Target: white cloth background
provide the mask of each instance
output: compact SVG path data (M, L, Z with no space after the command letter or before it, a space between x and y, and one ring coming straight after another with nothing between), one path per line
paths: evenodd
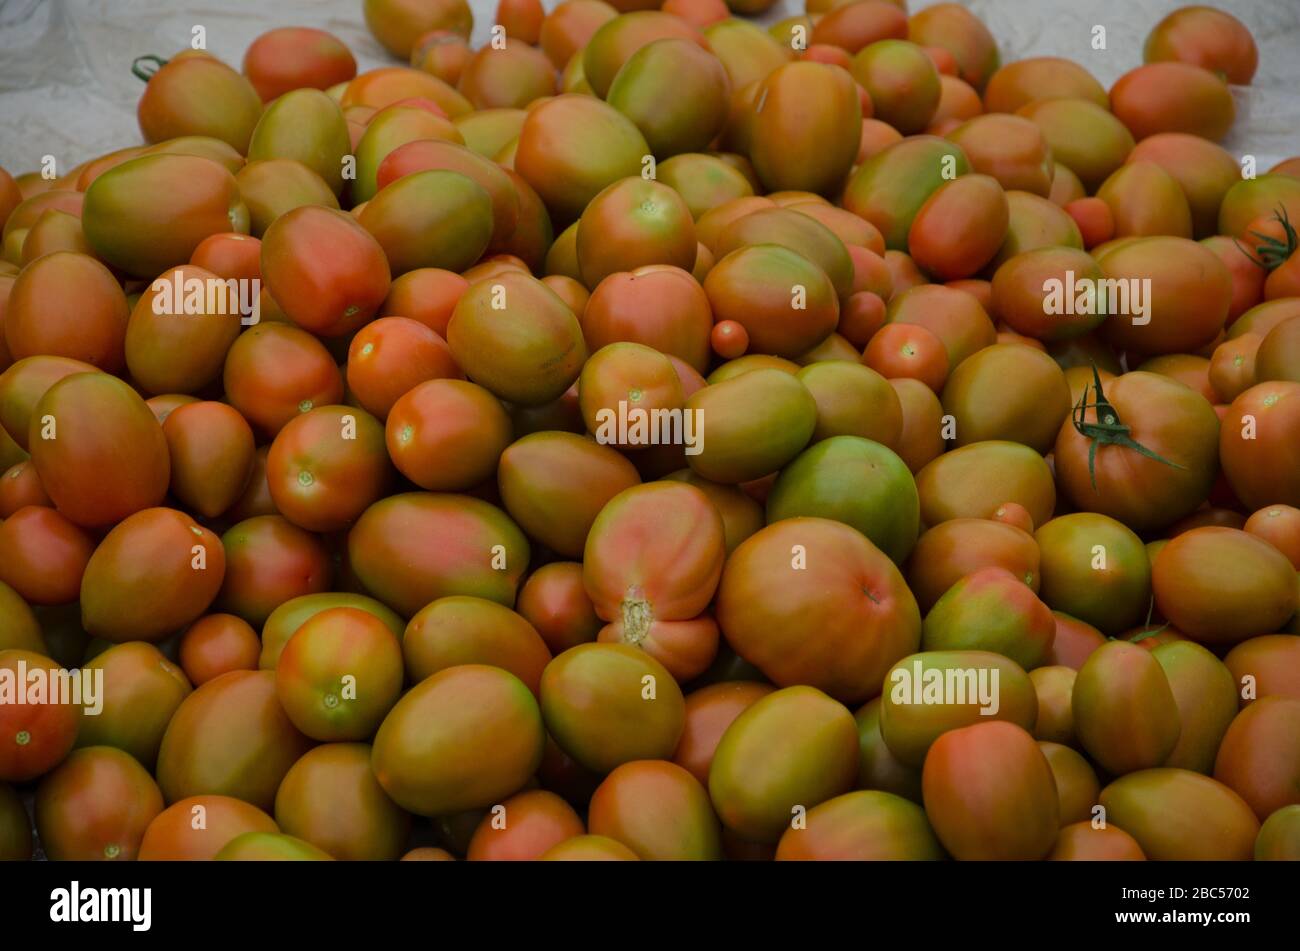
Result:
M37 169L44 154L55 155L60 170L112 150L141 142L134 109L142 84L129 70L135 56L152 53L167 57L188 45L193 25L205 26L209 50L238 68L248 43L267 28L306 24L332 31L351 47L362 70L393 62L365 27L358 0L0 0L0 165L14 174ZM1141 61L1141 48L1149 28L1166 13L1184 4L1174 0L968 0L967 5L987 24L998 41L1004 62L1032 55L1059 55L1081 62L1107 86ZM1235 14L1253 31L1260 48L1260 67L1252 87L1236 90L1240 117L1227 146L1236 155L1248 152L1257 156L1261 172L1282 158L1300 154L1300 0L1218 0L1216 5ZM476 19L474 46L485 43L498 0L471 0ZM767 22L801 11L805 0L781 0L763 20ZM1107 26L1107 51L1090 49L1091 30L1098 23ZM932 0L911 0L912 11L929 5ZM548 10L559 0L543 0Z

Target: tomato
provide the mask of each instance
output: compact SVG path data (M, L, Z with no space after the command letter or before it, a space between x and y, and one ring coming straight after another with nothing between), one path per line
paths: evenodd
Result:
M955 518L935 525L920 536L908 564L907 579L922 611L927 612L949 588L966 576L983 568L996 566L1006 569L1034 591L1038 591L1040 580L1039 551L1032 535L1016 527L981 518Z
M123 381L102 373L80 373L64 378L47 390L32 409L29 442L33 461L45 490L63 515L83 527L105 527L163 500L169 476L169 464L163 431L142 399Z
M1004 65L990 76L984 91L984 104L986 112L1014 112L1027 103L1045 100L1068 99L1082 99L1091 101L1103 108L1109 107L1106 90L1087 70L1072 61L1056 57L1029 57Z
M430 3L415 4L401 0L366 0L363 7L366 25L385 48L401 60L411 56L413 43L417 37L434 30L446 30L468 38L474 20L469 5L463 0L436 0Z
M383 622L371 613L348 606L327 609L309 618L285 644L276 666L276 694L293 724L313 739L328 741L361 740L370 737L399 696L402 683L402 647Z
M445 117L413 105L404 105L399 103L385 107L370 119L355 146L356 162L356 177L350 184L351 199L357 203L369 201L379 189L377 179L379 167L387 157L403 145L416 141L439 140L460 143L463 138L455 125ZM456 95L450 88L440 84L441 88Z
M32 609L21 596L5 583L0 581L0 608L4 608L0 615L0 650L16 649L44 655L49 651L42 634L41 625Z
M1076 733L1082 746L1101 767L1114 776L1161 765L1167 760L1178 742L1181 728L1179 710L1167 676L1159 663L1149 651L1123 641L1109 641L1091 654L1079 670L1072 694L1072 706Z
M437 597L460 594L483 597L508 605L513 604L519 582L527 567L530 549L522 533L503 511L490 504L469 496L412 492L383 498L366 509L348 535L348 556L353 571L367 590L406 618Z
M930 195L915 215L908 233L908 249L919 266L942 281L973 276L994 256L1003 240L1009 213L1005 195L998 181L985 174L963 176L943 184Z
M0 670L8 671L6 692L16 697L19 690L23 691L22 702L6 702L0 705L0 782L26 782L50 771L65 759L75 742L80 718L80 707L52 693L32 686L32 675L39 672L47 684L54 684L52 678L62 669L56 662L40 654L24 649L0 650Z
M711 249L720 258L748 245L775 244L792 250L817 266L829 277L838 296L845 297L852 293L855 277L854 261L847 249L847 231L842 235L820 220L813 212L826 206L819 199L787 208L760 209L744 215L728 224L717 237ZM867 228L872 227L851 215L852 219Z
M1183 132L1201 136L1212 141L1219 141L1225 136L1235 117L1234 102L1226 84L1220 78L1201 68L1178 62L1155 62L1133 69L1119 78L1110 90L1111 109L1139 140L1163 132Z
M1062 164L1079 179L1080 183L1089 193L1093 192L1123 163L1134 147L1133 135L1104 105L1085 98L1050 98L1027 102L1015 111L1017 115L1033 122L1040 130L1054 160Z
M182 634L178 651L179 661L187 678L197 686L232 670L257 670L261 644L257 634L248 623L231 614L207 614L189 626Z
M1235 645L1223 660L1231 672L1241 695L1241 707L1249 706L1257 697L1278 696L1300 700L1300 679L1295 675L1300 669L1293 662L1300 654L1300 638L1287 634L1276 634L1252 638Z
M294 524L315 532L341 531L355 521L367 507L382 497L392 474L381 423L365 411L341 406L317 407L290 420L275 437L267 461L267 481L275 507Z
M333 860L329 854L300 839L280 833L248 832L235 837L212 858L218 861L318 861Z
M491 195L460 171L428 170L409 173L381 189L365 206L359 216L360 224L372 235L386 256L394 273L399 275L419 268L441 268L460 271L477 261L490 244L493 224ZM509 221L509 230L513 232L517 205L513 187L506 193L515 201ZM454 144L426 140L409 144L460 148ZM392 152L380 169L381 181L389 161L410 146Z
M558 796L545 790L529 790L515 795L493 808L480 822L469 843L467 858L472 861L529 861L538 859L556 845L585 834L583 822L570 806Z
M1211 644L1230 644L1279 630L1297 610L1295 571L1285 555L1258 537L1237 529L1206 526L1180 534L1164 547L1153 562L1152 581L1157 606L1166 618L1188 637Z
M28 603L34 605L62 604L76 600L86 566L94 549L94 543L89 535L52 508L40 506L28 506L14 513L0 525L0 581L9 585Z
M662 159L683 153L703 151L722 130L730 107L730 82L721 61L697 44L687 39L667 38L662 41L642 47L628 58L609 86L606 101L634 122L645 137L652 153Z
M86 239L97 256L107 263L134 276L152 279L168 268L188 262L195 248L211 234L248 231L249 219L233 175L214 162L191 155L156 154L132 159L98 177L86 192L82 221Z
M235 524L220 538L226 559L226 574L216 604L219 609L236 615L255 627L260 626L277 607L295 597L327 590L331 585L333 570L326 550L318 538L276 514L252 517Z
M913 479L902 460L884 445L855 436L833 436L804 451L783 469L767 499L767 519L769 524L782 519L805 517L831 518L855 527L897 564L906 559L917 539L919 510Z
M266 286L291 320L304 329L327 336L340 336L360 327L373 316L386 297L390 284L390 270L381 245L351 216L327 208L304 206L285 213L274 221L263 236L262 271Z
M1300 854L1300 806L1287 806L1275 812L1263 822L1255 846L1254 855L1255 861L1282 861L1295 860Z
M469 378L504 399L532 407L558 398L576 379L587 354L579 324L572 312L549 288L524 273L506 272L492 280L473 285L458 302L447 329L447 338L457 362Z
M188 796L214 793L233 796L265 810L270 809L281 780L292 764L310 747L310 741L295 729L276 699L274 675L270 672L232 671L204 684L184 700L167 727L158 756L157 778L165 799L173 803Z
M1003 567L987 567L966 575L939 597L925 617L922 634L922 648L928 651L956 651L977 650L1001 653L1027 670L1041 664L1050 648L1055 632L1055 624L1050 611L1029 588Z
M195 512L212 519L230 509L247 487L254 468L254 434L245 419L229 405L216 402L195 402L179 406L168 415L162 429L167 440L171 467L171 490L178 499Z
M1144 861L1146 857L1136 840L1117 826L1109 825L1095 828L1089 820L1074 823L1061 829L1057 841L1047 859L1053 861Z
M262 810L241 800L222 795L201 795L180 800L159 813L145 829L138 853L139 860L210 860L232 839L246 832L277 832L277 827L273 819Z
M1285 381L1259 383L1237 396L1225 415L1220 433L1220 453L1225 474L1236 496L1251 510L1275 504L1300 506L1299 460L1293 465L1293 456L1300 445L1300 383Z
M1198 66L1222 76L1232 84L1249 85L1257 67L1258 54L1252 34L1237 18L1226 12L1204 6L1189 6L1175 10L1158 22L1147 36L1144 46L1144 62L1176 61Z
M991 440L1006 440L1024 443L1040 452L1049 450L1070 407L1069 387L1059 366L1045 353L1013 344L996 344L979 351L955 366L942 391L943 408L955 419L956 446L964 446Z
M1109 206L1098 197L1084 197L1070 200L1063 207L1075 222L1080 231L1084 247L1090 249L1112 240L1115 236L1115 225L1114 218Z
M696 452L687 454L687 462L698 475L713 481L734 484L758 478L776 471L806 446L816 427L817 404L806 386L783 370L763 367L722 381L714 380L711 385L695 393L687 402L686 412L695 420L701 420L707 431L697 434Z
M782 835L776 853L776 861L895 860L941 860L945 854L924 812L918 805L888 792L878 791L853 791L831 799L809 810L805 827L791 827Z
M24 507L34 506L52 507L53 503L46 494L40 482L39 476L28 458L12 466L0 476L0 518L8 518Z
M887 666L917 647L920 636L920 613L900 573L886 555L847 525L822 518L785 518L760 531L739 545L726 564L716 603L718 621L730 645L780 686L807 682L849 702L861 702L876 694Z
M1024 444L995 440L970 444L940 455L917 473L916 481L921 508L921 525L933 526L953 518L987 518L1001 505L1009 501L1022 505L1029 513L1034 524L1041 524L1050 518L1055 506L1056 496L1051 471L1042 456Z
M551 651L529 621L502 605L476 597L454 596L437 599L416 613L407 626L401 644L408 680L416 683L444 669L463 664L487 664L505 669L520 679L536 694L543 670L551 659Z
M59 356L85 361L109 372L119 372L123 365L123 344L126 333L127 303L121 288L109 270L89 255L68 251L54 251L25 266L12 285L2 327L8 349L14 360L37 355Z
M722 520L706 495L697 488L681 482L657 482L625 489L607 503L593 521L583 554L584 584L598 614L613 627L603 638L639 646L684 681L703 672L711 661L717 632L708 619L695 620L710 603L721 575L725 552Z
M248 208L251 234L261 239L275 220L292 210L305 206L319 206L330 209L339 209L338 199L325 179L302 163L292 159L273 159L252 160L235 174L241 197Z
M1093 513L1074 513L1049 520L1034 535L1042 557L1042 586L1040 595L1053 610L1063 612L1112 636L1140 622L1148 608L1151 594L1150 565L1141 540L1123 524L1107 516Z
M375 738L372 763L381 787L403 808L418 814L441 814L488 805L521 788L540 763L544 737L536 700L521 681L501 669L474 664L446 669L420 682L399 700L381 726Z
M1074 823L1091 820L1100 789L1100 785L1096 773L1086 759L1072 747L1040 739L1038 745L1052 770L1057 790L1062 830Z
M807 387L817 405L817 424L813 436L813 443L839 436L849 436L869 439L892 448L898 444L903 422L899 399L884 377L873 369L858 364L856 350L846 359L832 359L810 363L796 376Z
M535 629L551 652L558 653L578 644L593 641L605 623L597 615L582 583L582 565L577 562L553 562L539 568L528 577L519 592L516 609Z
M154 143L182 136L213 136L244 153L261 111L261 99L249 80L213 56L178 56L161 66L149 79L137 106L137 115L141 131L147 142Z
M401 617L379 602L364 595L341 592L324 592L293 597L276 607L266 619L262 629L260 652L256 667L266 670L275 670L284 646L301 625L320 612L335 607L351 607L367 612L381 620L399 642L405 629L405 623Z
M538 43L551 59L556 69L562 69L577 51L582 48L601 25L615 18L617 12L607 4L600 3L595 0L571 0L561 4L547 14L540 27Z
M257 37L248 47L243 58L243 71L264 102L270 102L282 94L292 90L307 87L323 90L351 79L356 75L356 62L348 48L336 37L326 31L305 27L290 27L270 30Z
M1055 841L1060 824L1060 808L1053 771L1033 738L1021 727L1002 721L988 721L950 731L936 739L926 758L923 773L924 808L944 849L960 860L1031 860L1045 858Z
M275 820L283 830L343 860L395 860L401 853L411 825L410 817L392 802L380 786L371 769L371 747L362 743L332 743L316 747L305 754L289 770L275 795Z
M147 771L129 755L111 747L96 746L73 752L63 764L43 779L35 796L36 825L46 857L55 861L82 860L135 860L147 826L163 810L163 801L157 785Z
M709 793L715 810L724 825L744 839L755 842L775 842L799 814L798 806L807 810L850 789L858 772L857 726L848 710L814 687L796 686L779 690L753 703L731 723L719 741L709 773Z
M544 432L526 436L512 444L501 454L498 478L502 500L508 512L529 535L561 555L577 558L583 551L591 525L609 500L640 481L632 464L612 448L570 433Z
M351 154L351 142L345 117L335 100L317 89L299 88L282 94L269 103L253 132L247 151L249 162L272 159L289 159L299 162L319 176L334 195L340 194L344 183L344 157Z
M1102 789L1099 803L1106 811L1106 820L1130 833L1149 859L1157 861L1234 861L1251 859L1260 824L1247 805L1233 790L1209 777L1184 769L1147 769L1121 777Z
M639 858L630 848L615 840L601 835L579 835L568 839L552 847L540 856L540 860L557 861L635 861Z
M896 451L915 475L928 463L944 451L941 420L942 407L933 389L918 380L903 378L890 379L890 384L898 397L903 416L903 426L896 445Z
M1163 765L1209 773L1213 767L1215 754L1225 733L1237 712L1236 686L1230 670L1209 651L1192 641L1182 640L1158 645L1151 652L1165 671L1179 709L1181 728L1178 744Z
M184 513L168 508L149 508L127 518L110 531L90 558L80 585L82 618L88 633L118 642L130 640L159 641L192 622L205 611L223 585L227 558L219 537L202 528Z
M603 773L632 760L670 757L682 731L684 712L681 690L666 668L647 652L625 644L581 644L564 652L549 663L541 679L541 707L548 731L564 751L586 768Z
M994 178L1004 189L1022 191L1046 197L1051 190L1053 171L1050 149L1042 131L1032 122L1021 117L993 113L974 117L950 132L946 137L960 147L969 160L973 170Z
M640 175L642 155L650 154L649 146L635 124L612 107L589 96L562 95L531 109L520 133L515 160L515 169L538 194L558 224L567 224L577 219L591 200L606 187L621 179ZM586 57L600 56L599 47L588 45Z
M1112 214L1115 237L1168 235L1187 239L1192 237L1192 222L1190 206L1177 180L1155 162L1139 161L1125 164L1108 177L1097 192L1097 197L1107 204Z
M191 686L183 671L150 644L133 641L110 646L82 667L87 675L103 676L103 684L98 706L93 706L84 702L77 739L77 747L100 746L121 749L149 769L153 768L164 733L177 708L191 692Z
M644 449L649 441L657 441L660 435L655 422L664 414L680 412L684 399L682 384L670 359L658 351L641 344L624 342L607 345L594 353L584 365L579 380L579 405L588 431L596 433L598 442L625 450ZM626 415L632 423L623 434L610 422ZM636 416L641 416L642 425L635 426Z
M623 763L612 770L592 794L588 815L588 825L593 834L606 836L627 846L642 860L657 861L719 860L722 856L719 824L706 790L699 779L677 764L654 760Z
M1300 382L1300 321L1293 318L1277 325L1263 337L1256 354L1256 378L1260 381L1283 381Z
M934 191L945 183L944 168L951 163L950 177L964 175L972 170L968 160L958 145L943 138L925 135L912 137L887 146L861 163L850 179L843 197L843 204L846 209L864 218L880 230L889 249L898 250L906 249L910 228L918 212Z
M1056 475L1066 495L1081 509L1103 513L1140 532L1164 527L1195 510L1208 496L1216 474L1216 437L1219 421L1207 399L1176 381L1148 372L1130 372L1087 394L1086 408L1077 406L1072 419L1063 423L1055 445Z
M290 420L314 407L336 404L343 399L343 377L328 350L312 335L292 325L273 323L250 328L237 338L227 354L223 379L225 393L232 406L263 434L274 436Z

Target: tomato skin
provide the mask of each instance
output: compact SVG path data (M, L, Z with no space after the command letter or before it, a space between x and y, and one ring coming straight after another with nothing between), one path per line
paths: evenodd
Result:
M967 445L939 455L916 474L916 481L921 507L921 523L928 527L955 518L989 518L1001 504L1013 501L1025 508L1036 525L1049 520L1056 504L1056 492L1051 470L1042 456L1024 444L998 440L992 440Z
M0 309L4 319L0 326L0 346L6 345L12 361L35 355L60 356L88 362L110 373L120 372L124 362L124 344L127 328L127 300L113 274L93 256L72 251L54 251L31 262L19 272L8 293L8 301Z
M941 171L943 157L951 156L955 175L961 176L971 171L971 165L959 146L943 138L925 135L912 137L890 144L865 160L851 176L843 197L843 207L876 225L890 250L906 249L909 230L917 213L931 194L944 183Z
M338 531L352 524L366 508L383 496L391 476L391 465L386 451L383 425L366 411L342 406L315 408L289 421L276 436L267 459L267 478L271 497L277 509L294 525L316 532Z
M693 861L722 859L720 827L704 785L690 773L675 763L647 760L622 764L611 771L592 795L588 816L589 826L593 834L606 836L629 847L643 860Z
M111 747L96 746L76 751L57 769L46 777L38 787L35 801L36 825L46 855L53 861L135 860L147 827L163 809L163 799L157 785L147 771L128 754Z
M680 689L668 670L647 652L624 644L597 643L577 645L554 658L543 672L540 689L542 714L548 731L562 750L586 768L603 774L626 762L670 757L680 737L684 721L684 700ZM641 699L648 685L654 687L654 702Z
M1239 690L1244 685L1246 676L1254 679L1255 697L1238 696L1242 708L1254 703L1255 699L1273 695L1300 700L1300 669L1295 662L1300 656L1300 638L1292 634L1273 634L1252 638L1235 645L1224 658L1224 663L1228 667Z
M982 568L994 566L1004 568L1037 593L1040 583L1040 554L1032 535L1013 526L982 518L956 518L939 523L921 535L908 563L907 579L922 611L927 612L942 595L963 578Z
M1185 768L1204 773L1211 773L1216 752L1237 711L1237 690L1231 672L1220 660L1203 647L1188 639L1158 645L1151 652L1164 669L1179 709L1181 728L1178 743L1164 765L1170 767Z
M920 639L920 612L898 569L888 557L847 524L822 518L787 518L769 525L742 543L729 558L718 591L716 613L724 635L739 654L759 667L778 685L812 684L849 703L866 701L878 692L884 672L898 659L916 649ZM808 551L808 570L792 571L791 545L801 545Z
M212 793L235 796L263 810L271 809L276 789L288 769L312 743L293 726L276 699L274 677L271 672L233 671L212 680L188 696L175 713L163 737L156 774L165 799L173 803L188 796Z
M513 605L519 583L529 562L529 545L522 532L503 511L477 498L454 494L415 492L386 497L372 504L350 529L347 543L350 566L364 587L399 614L408 618L437 597L456 594L483 597L509 606ZM504 570L495 570L491 564L494 545L503 546Z
M1150 564L1141 540L1123 524L1109 517L1093 513L1074 513L1053 519L1039 528L1035 534L1042 561L1042 586L1040 595L1052 609L1066 614L1113 636L1141 621L1150 603Z
M1121 76L1110 90L1111 108L1138 140L1163 132L1181 132L1198 135L1215 142L1222 140L1235 119L1235 105L1227 86L1220 78L1198 67L1176 62L1157 62L1138 67Z
M94 549L94 543L89 535L52 508L41 506L27 506L13 513L0 526L0 582L6 583L31 605L63 604L76 600L86 566Z
M923 774L924 806L940 842L957 860L1031 860L1044 858L1051 848L1059 830L1059 802L1052 769L1035 741L1022 727L999 721L989 721L949 731L937 739L926 756Z
M1072 708L1076 732L1082 746L1099 765L1113 776L1162 765L1178 743L1181 727L1178 707L1167 677L1158 661L1147 650L1123 641L1109 641L1090 655L1079 670L1072 693Z
M1194 511L1209 496L1217 471L1218 416L1204 397L1175 381L1152 373L1132 371L1104 385L1105 395L1124 424L1130 427L1132 440L1183 468L1178 469L1119 445L1098 445L1095 457L1096 490L1092 485L1088 460L1090 440L1076 430L1070 418L1063 423L1055 445L1056 476L1065 494L1079 508L1107 515L1140 532L1159 529ZM1087 410L1086 421L1096 420L1096 409Z
M1005 64L991 75L984 90L984 106L986 112L1014 112L1027 103L1042 100L1067 99L1087 99L1104 108L1109 107L1106 89L1085 69L1073 61L1055 57L1030 57Z
M1173 61L1191 64L1220 75L1232 84L1249 85L1257 67L1258 53L1254 39L1249 30L1235 16L1207 6L1186 6L1168 14L1152 28L1145 41L1143 52L1145 63Z
M709 774L709 795L723 825L747 841L775 843L789 825L793 805L811 807L850 790L858 771L858 748L856 724L848 710L814 687L796 686L779 690L753 703L731 723L717 746Z
M529 621L504 606L478 597L452 596L437 599L417 612L408 624L400 642L408 680L416 683L444 669L468 663L492 664L517 676L536 695L543 670L551 659L551 652Z
M300 328L286 324L272 323L250 328L239 336L228 352L223 373L224 390L231 404L262 434L273 436L291 419L317 406L337 404L343 399L343 377L329 352L319 340Z
M1063 827L1051 852L1047 857L1050 861L1145 861L1146 856L1135 839L1117 826L1109 825L1103 828L1094 828L1090 819Z
M229 405L211 401L196 402L176 407L167 417L163 424L171 465L171 490L182 503L201 516L214 519L232 507L248 485L254 468L254 435L247 421Z
M42 702L0 704L0 781L11 783L25 782L45 774L62 762L72 749L76 739L81 713L80 707L70 703L52 702L48 694ZM8 670L15 683L21 663L28 672L39 671L57 672L61 669L59 664L44 655L21 649L0 650L0 666Z
M945 409L956 420L956 445L963 446L991 440L1006 440L1024 443L1042 453L1049 450L1063 421L1070 413L1069 388L1062 370L1046 353L1015 344L998 343L977 352L955 367L945 383L941 397Z
M339 336L361 327L375 314L389 291L391 275L382 247L354 218L342 212L316 206L302 206L277 217L263 237L261 265L266 287L296 325L323 336Z
M1207 776L1184 769L1158 768L1131 773L1112 782L1102 790L1099 802L1106 812L1108 822L1125 830L1136 840L1148 859L1156 861L1237 861L1251 859L1260 823L1245 801L1229 787Z
M908 233L908 250L917 264L937 279L946 281L974 276L994 256L1004 237L1009 212L1003 188L997 180L985 174L971 174L947 182L930 195L914 217Z
M219 609L237 615L255 627L261 626L276 607L295 597L328 590L334 573L327 552L319 539L278 515L253 516L232 526L220 539L226 554L226 576L216 603Z
M371 747L363 743L330 743L311 749L288 770L276 794L275 807L276 821L285 832L308 842L341 860L394 860L401 854L411 826L410 816L389 799L378 783L371 768Z
M1233 401L1224 418L1220 434L1220 452L1225 474L1237 497L1251 510L1274 504L1300 506L1300 433L1300 383L1285 381L1261 382L1243 392Z
M1152 583L1158 609L1175 627L1191 638L1213 645L1234 643L1279 630L1298 609L1294 568L1284 554L1256 536L1233 528L1205 526L1180 534L1161 549L1153 564Z
M1039 666L1049 650L1055 634L1055 623L1050 611L1030 588L1004 568L994 566L977 570L960 579L937 600L925 617L922 634L922 648L927 651L954 651L977 650L1001 653L1027 670Z
M163 431L142 398L123 381L103 373L84 373L66 377L47 390L33 408L28 438L33 460L44 488L60 512L76 524L89 528L109 527L136 512L162 502L170 476L170 465ZM51 417L57 427L56 438L43 438L44 422Z
M257 670L261 643L256 632L243 620L233 615L216 613L205 615L188 627L181 636L179 651L179 660L186 676L196 687L231 670Z
M191 154L145 154L100 175L86 191L82 222L86 239L99 258L133 276L150 280L169 268L187 262L197 246L209 235L233 231L246 232L249 226L248 210L241 200L234 176L214 161Z

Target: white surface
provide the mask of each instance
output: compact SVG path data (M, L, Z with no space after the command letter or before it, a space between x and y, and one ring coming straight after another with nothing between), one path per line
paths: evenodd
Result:
M129 72L134 57L150 53L167 57L188 45L193 25L205 26L209 50L238 68L247 45L263 31L277 26L311 25L333 32L352 48L361 69L394 63L364 27L361 0L0 0L0 165L15 174L38 168L44 154L55 155L60 171L112 150L141 142L134 109L143 84ZM983 19L998 40L1004 62L1032 55L1061 55L1082 63L1106 86L1139 63L1146 32L1166 13L1182 5L1176 0L971 0L966 4ZM1300 150L1300 0L1219 0L1217 5L1234 13L1251 29L1260 48L1260 68L1252 87L1237 90L1240 118L1226 146L1235 154L1254 153L1262 170ZM483 44L494 17L497 0L470 0L476 19L474 46ZM763 20L770 21L801 11L804 0L781 0ZM1096 52L1089 47L1093 27L1106 25L1108 50ZM912 11L930 5L931 0L911 0ZM559 0L543 0L548 10Z

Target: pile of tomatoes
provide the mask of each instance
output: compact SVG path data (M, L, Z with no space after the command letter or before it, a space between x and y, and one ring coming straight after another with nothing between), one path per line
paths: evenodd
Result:
M1263 170L1219 146L1258 62L1252 35L1228 13L1187 6L1154 25L1139 64L1107 90L1081 65L1047 57L1002 63L994 36L960 4L822 0L768 29L740 17L772 6L760 0L502 0L489 44L472 51L466 0L365 0L365 21L396 62L361 74L343 43L317 28L275 29L254 41L238 70L200 49L141 62L140 143L91 159L58 177L0 175L0 855L51 859L1300 859L1300 156ZM49 688L80 677L80 703Z

